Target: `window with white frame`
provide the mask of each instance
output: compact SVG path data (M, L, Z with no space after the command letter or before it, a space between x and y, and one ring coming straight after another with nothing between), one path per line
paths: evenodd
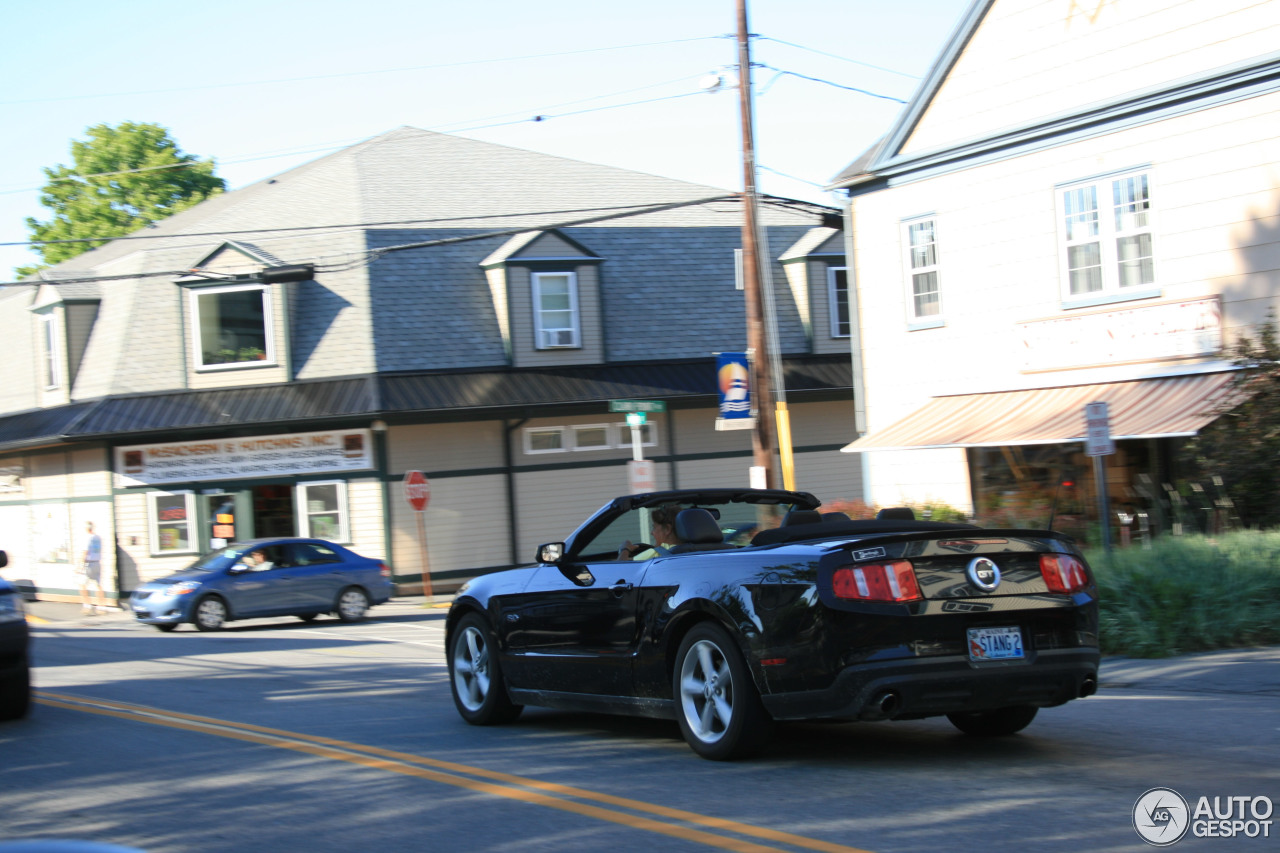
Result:
M654 423L647 421L640 426L641 442L642 447L654 447L657 443L657 434ZM629 448L633 446L631 427L623 423L619 428L619 436L618 447Z
M536 344L536 349L571 348L580 347L578 297L575 274L570 272L532 273L532 291Z
M850 319L847 268L843 267L828 267L828 287L832 337L850 337Z
M274 364L275 356L271 331L271 303L269 289L264 285L203 288L191 291L191 313L197 363L200 368L233 368Z
M938 317L942 314L937 226L937 218L930 216L902 222L902 240L906 255L904 264L907 275L908 310L911 320L926 320Z
M350 542L348 530L346 483L341 481L302 483L297 486L298 513L301 535L338 542Z
M44 384L46 389L57 389L61 383L60 371L58 367L56 317L51 314L45 314L40 317L42 336L42 363Z
M555 453L567 450L565 439L565 431L563 427L531 427L524 430L523 434L524 452L528 454Z
M572 450L577 451L584 451L608 449L613 446L612 434L613 428L611 424L591 424L589 425L576 425L572 427Z
M197 550L195 538L195 495L191 492L152 492L147 495L149 510L151 548L152 554L169 554L192 553Z
M1142 171L1063 187L1058 190L1059 232L1064 280L1064 297L1069 300L1092 296L1120 296L1155 284L1149 175Z

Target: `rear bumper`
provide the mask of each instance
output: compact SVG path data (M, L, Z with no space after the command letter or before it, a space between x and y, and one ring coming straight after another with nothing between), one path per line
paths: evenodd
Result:
M972 664L965 656L928 657L860 664L843 670L828 689L761 696L764 706L775 719L825 719L864 720L917 718L1019 705L1051 707L1095 692L1100 653L1095 649L1056 649L1037 652L1032 662Z

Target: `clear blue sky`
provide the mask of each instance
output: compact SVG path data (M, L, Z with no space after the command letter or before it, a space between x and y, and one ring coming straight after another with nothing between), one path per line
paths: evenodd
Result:
M0 161L0 243L27 240L26 217L49 218L39 199L44 167L71 163L69 145L94 124L151 121L167 128L184 152L217 160L218 172L233 190L385 131L406 125L736 190L742 185L738 103L732 89L709 94L699 90L705 76L736 64L734 0L575 0L456 2L412 0L315 0L302 4L277 0L223 0L203 5L153 1L50 0L40 3L5 3L0 13L6 43L0 54L0 121L4 129ZM819 188L882 134L902 108L900 103L840 87L850 87L907 101L969 4L967 0L749 0L754 61L770 67L756 69L756 144L763 192L830 203ZM23 248L0 247L0 280L9 280L13 267L39 260Z

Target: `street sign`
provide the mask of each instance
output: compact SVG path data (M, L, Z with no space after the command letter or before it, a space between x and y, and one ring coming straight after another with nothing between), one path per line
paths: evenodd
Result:
M656 474L653 460L633 459L628 462L629 485L631 494L638 494L656 491Z
M420 513L426 510L430 498L430 490L429 483L423 472L416 470L406 472L403 485L405 497L414 510Z
M626 414L626 423L632 427L637 427L645 425L647 421L647 417L645 412L632 412Z
M1115 444L1110 434L1109 423L1108 404L1104 402L1095 402L1086 405L1086 423L1087 429L1086 452L1087 456L1101 456L1110 455L1115 452Z
M609 411L614 413L621 412L662 413L666 412L666 402L659 400L610 400L609 405Z

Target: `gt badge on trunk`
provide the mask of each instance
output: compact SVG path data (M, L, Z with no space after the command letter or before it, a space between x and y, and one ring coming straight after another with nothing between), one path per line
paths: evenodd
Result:
M980 589L987 592L993 591L999 586L1001 579L1000 571L993 561L984 557L979 557L970 561L966 570L966 575L970 583Z

